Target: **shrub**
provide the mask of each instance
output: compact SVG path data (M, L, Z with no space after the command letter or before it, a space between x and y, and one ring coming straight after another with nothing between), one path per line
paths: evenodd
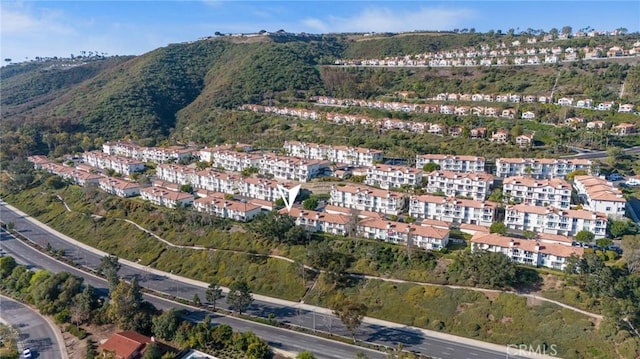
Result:
M60 312L55 314L54 316L54 320L56 323L61 324L66 323L70 321L70 313L68 309L65 309Z
M75 325L71 324L70 324L66 326L66 331L77 337L77 338L82 340L88 336L88 333L83 329Z

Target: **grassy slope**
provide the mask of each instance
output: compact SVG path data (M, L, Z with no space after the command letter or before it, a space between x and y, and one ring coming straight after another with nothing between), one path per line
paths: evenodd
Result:
M238 248L249 245L251 233L222 233L219 228L228 228L227 222L217 222L210 225L213 230L209 233L198 230L188 222L189 211L182 213L160 209L136 200L122 201L107 195L96 195L74 186L57 191L75 211L69 214L51 192L38 188L7 196L7 200L55 228L100 249L131 260L142 259L142 263L152 265L157 268L205 281L216 280L225 286L238 278L246 278L256 293L298 301L311 282L304 285L297 266L283 261L221 251L200 251L172 248L158 242L142 232L115 218L127 217L157 231L162 235L180 243L229 248L237 239ZM337 289L321 277L314 288L305 298L305 302L331 306L338 298L347 297L366 303L371 309L370 316L411 325L499 343L539 343L556 344L562 356L569 358L614 358L614 342L620 344L618 348L624 358L634 350L633 340L628 338L606 338L616 332L606 320L599 329L584 316L547 304L530 306L523 298L508 294L488 297L478 292L392 283L375 280L356 282L348 288ZM355 249L351 241L335 241L335 247L347 254L355 250L371 252L376 246L364 240ZM95 209L86 196L101 202L106 209L99 213L106 219L97 221L86 215ZM372 267L370 262L353 262L353 269L359 271L385 272L390 269ZM374 256L389 255L398 247L384 244ZM256 243L251 250L264 253L269 251L264 243ZM423 275L407 271L405 275L419 279L428 279ZM289 255L297 256L302 253L293 247ZM428 263L423 270L436 273ZM308 272L306 280L314 280Z

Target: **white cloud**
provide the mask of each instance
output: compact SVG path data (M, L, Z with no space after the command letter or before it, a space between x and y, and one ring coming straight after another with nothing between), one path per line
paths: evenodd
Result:
M11 35L19 36L37 33L60 34L68 34L75 31L65 23L60 12L54 11L49 11L38 13L33 12L26 8L20 7L15 7L11 8L3 4L0 8L1 13L0 36Z
M313 32L395 32L419 30L449 30L467 22L475 16L473 10L461 8L457 9L451 8L432 8L422 7L414 11L410 10L400 10L385 8L371 7L349 17L342 17L332 16L325 19L309 18L302 20L302 25L307 27Z

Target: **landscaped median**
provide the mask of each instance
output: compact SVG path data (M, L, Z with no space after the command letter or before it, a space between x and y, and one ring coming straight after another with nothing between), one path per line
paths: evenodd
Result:
M38 195L41 188L8 195L6 201L26 211L56 229L89 245L133 262L141 259L140 263L149 264L158 269L198 280L204 285L215 279L223 286L238 278L245 278L255 293L289 300L298 301L309 287L313 286L304 298L305 303L330 307L345 297L366 304L369 308L368 316L404 324L506 345L526 343L556 345L559 355L568 358L586 357L613 358L615 352L632 353L633 348L626 338L614 338L606 320L599 326L586 316L548 303L535 303L514 294L500 294L370 279L356 279L339 283L322 273L316 282L312 271L306 271L304 281L299 265L280 259L233 252L171 247L130 224L111 217L113 213L120 218L134 206L125 200L113 201L114 212L96 213L89 213L89 206L82 201L82 190L75 187L69 187L59 192L73 211L69 213L60 201L50 194ZM161 227L167 228L166 223L160 223L140 223L145 229L155 225L159 235L166 239ZM227 235L246 242L256 234L235 232ZM207 237L207 233L194 225L191 232L201 231L203 239ZM256 245L262 251L267 248L262 242ZM141 217L129 211L127 218ZM203 240L199 240L199 245L210 246ZM179 236L178 232L172 230L172 236ZM163 212L152 211L157 217Z

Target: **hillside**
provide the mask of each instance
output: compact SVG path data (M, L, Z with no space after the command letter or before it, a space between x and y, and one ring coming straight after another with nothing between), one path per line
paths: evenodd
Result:
M304 102L313 95L325 95L346 98L372 98L389 97L400 91L413 91L420 99L443 92L549 94L553 90L559 95L592 97L602 100L617 100L624 82L626 101L640 98L640 73L637 56L624 61L613 60L530 66L433 68L429 67L405 68L348 67L332 66L336 59L408 55L496 43L514 39L513 35L432 33L401 34L379 34L375 36L351 35L304 35L278 34L244 38L220 37L166 46L137 57L114 57L71 66L54 66L49 62L33 62L13 65L0 69L2 81L2 154L4 158L34 153L53 152L57 154L93 148L105 140L131 136L151 145L165 139L192 138L183 131L208 131L230 121L238 129L270 128L270 120L244 114L239 115L229 111L245 103L292 104ZM598 45L606 40L612 44L633 41L633 34L621 37L567 40L566 46ZM223 130L215 135L215 142L223 142L236 136Z

